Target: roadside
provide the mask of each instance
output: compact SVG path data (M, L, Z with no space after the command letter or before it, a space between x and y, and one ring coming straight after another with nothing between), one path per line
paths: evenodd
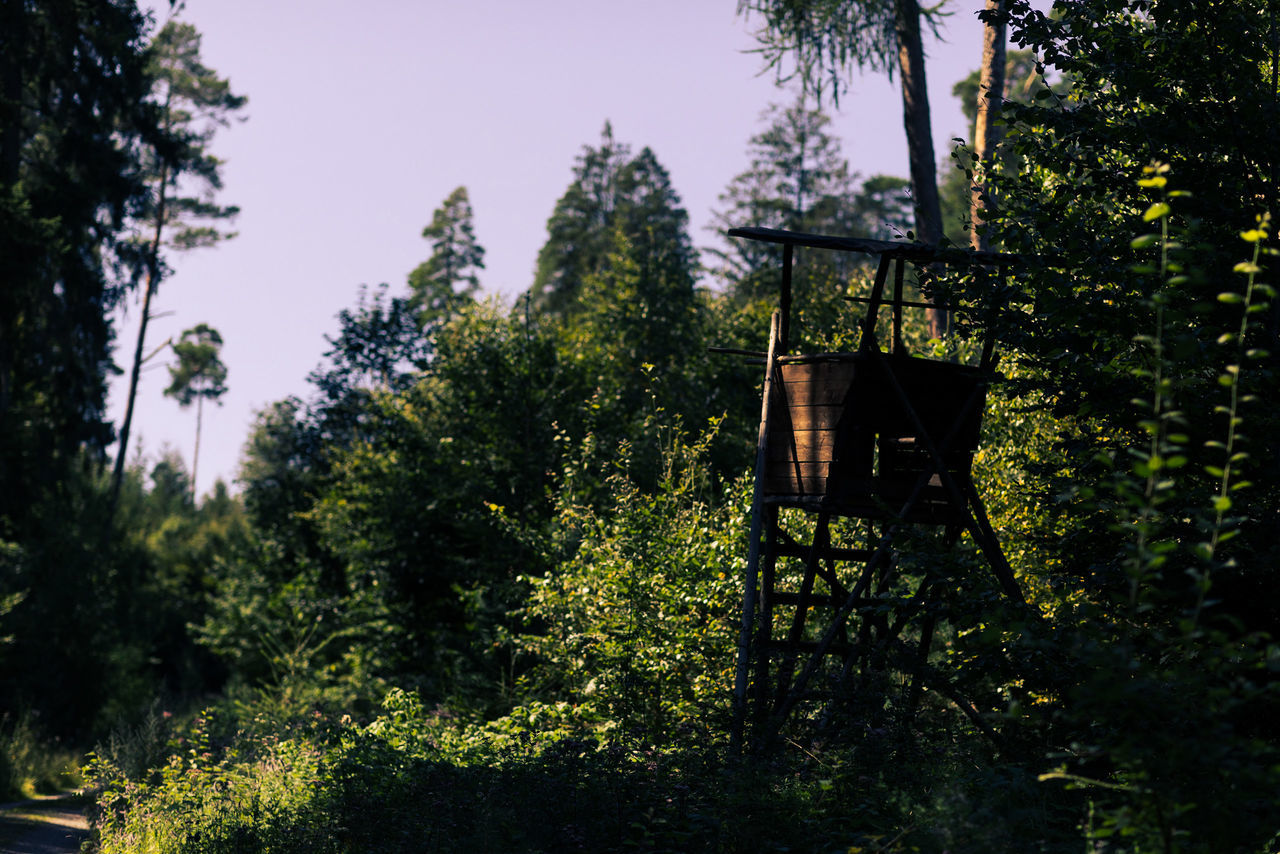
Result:
M80 851L82 842L89 838L88 824L84 812L89 801L77 792L0 805L0 854L69 854Z

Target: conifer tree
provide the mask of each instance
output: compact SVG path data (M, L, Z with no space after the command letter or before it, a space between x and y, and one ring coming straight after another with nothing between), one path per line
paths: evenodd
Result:
M912 195L915 206L915 238L931 244L939 244L944 237L937 182L921 25L937 27L938 6L922 9L918 0L739 0L739 11L745 15L757 15L764 20L756 35L769 67L778 68L780 82L797 75L807 87L821 94L829 85L833 103L847 84L846 75L854 68L898 74L901 82L904 126L907 138ZM929 319L934 335L941 335L945 328L945 312L933 310ZM788 60L796 67L791 73L783 71Z
M562 315L570 311L586 277L603 269L613 237L614 212L617 204L619 174L630 158L630 147L615 140L611 124L606 121L598 147L585 147L574 166L574 177L565 193L557 202L547 224L548 238L539 253L534 282L530 292L532 307L543 313Z
M411 307L418 312L419 322L424 327L447 319L472 300L480 287L478 271L484 268L484 248L477 243L474 233L473 213L466 188L459 185L433 214L431 223L424 228L422 236L432 244L432 256L411 272L408 279Z
M112 487L112 502L116 503L123 474L140 372L145 359L145 336L152 314L151 303L168 269L163 249L186 250L214 245L234 235L221 229L221 224L238 214L238 207L217 205L212 199L221 186L221 161L207 150L218 128L227 126L248 99L233 93L227 80L219 77L200 58L200 35L192 25L171 19L159 30L151 46L149 71L154 81L152 95L158 108L163 136L144 151L147 179L151 187L149 202L137 222L137 259L146 275L138 335L133 358L125 416L120 431Z
M164 394L174 398L184 410L194 401L197 407L196 432L190 479L193 498L195 497L198 456L200 447L203 403L206 399L217 402L226 391L227 369L219 357L223 339L216 330L203 323L184 332L178 342L172 345L178 362L168 368L171 381Z
M109 313L130 283L107 264L124 232L124 217L144 189L137 179L137 144L142 135L155 129L140 105L147 94L142 43L144 20L132 2L73 3L63 0L0 3L0 260L0 484L0 519L27 511L47 487L60 481L81 447L99 455L111 438L104 411L111 340Z
M105 413L112 340L111 312L132 283L113 263L125 234L126 215L140 200L138 148L143 135L154 136L154 121L142 105L148 92L143 45L145 20L132 0L0 0L0 638L0 719L37 721L49 735L83 734L91 719L127 692L126 680L112 679L112 667L135 651L127 620L129 567L107 565L100 545L107 536L94 476L113 434Z
M762 116L768 127L751 138L748 147L750 166L732 180L718 199L724 207L715 213L713 230L720 234L732 227L751 226L886 239L901 237L910 225L911 213L906 181L888 176L875 176L858 187L858 174L851 172L838 139L830 133L830 118L821 110L807 107L803 96L788 108L773 104ZM720 262L714 273L740 298L749 298L762 288L775 288L777 253L773 246L752 241L732 241L726 248L709 250ZM823 252L806 255L806 270L819 263L843 282L860 259L855 256L832 257L838 253Z
M692 334L692 317L695 300L694 275L696 259L687 228L688 217L666 171L647 147L619 171L613 232L609 235L609 253L599 270L588 276L579 297L574 334L598 341L611 372L631 379L614 376L621 386L635 386L641 364L648 363L663 369L678 370Z

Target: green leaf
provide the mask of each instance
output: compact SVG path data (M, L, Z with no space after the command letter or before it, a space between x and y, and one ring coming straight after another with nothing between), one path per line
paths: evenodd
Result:
M1156 234L1146 234L1138 237L1131 241L1131 249L1138 250L1146 249L1156 244L1159 240L1160 236Z
M1171 211L1170 206L1164 202L1157 202L1149 207L1143 215L1144 221L1148 222L1168 216Z
M1232 292L1224 292L1219 293L1217 296L1217 300L1222 303L1229 304L1238 304L1244 302L1244 297L1240 294Z
M1220 513L1228 511L1232 505L1231 499L1225 495L1218 495L1213 502L1213 509Z

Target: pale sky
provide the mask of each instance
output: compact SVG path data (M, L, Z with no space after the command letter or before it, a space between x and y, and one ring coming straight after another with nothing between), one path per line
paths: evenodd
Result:
M736 16L736 0L360 0L191 0L181 16L203 33L203 59L249 98L248 121L220 132L211 149L226 162L220 203L240 206L235 240L171 258L174 274L161 285L149 330L147 350L203 321L222 333L229 388L221 407L206 406L197 487L203 495L218 477L231 482L256 411L289 395L309 396L306 376L319 362L340 310L355 304L359 286L386 283L403 295L407 273L430 254L421 231L445 197L460 184L469 189L478 240L486 248L485 293L512 297L529 287L548 216L571 180L574 161L584 145L596 143L607 119L619 141L654 150L688 209L695 245L711 246L717 238L706 230L719 194L747 166L746 147L769 103L793 100L761 67L748 22ZM868 75L855 80L832 123L854 172L908 174L897 81ZM964 135L965 123L950 88L980 64L982 0L951 0L943 37L925 42L934 136L940 165L948 162L952 138ZM190 467L196 416L161 394L169 379L160 356L142 375L130 444L154 460L166 445L179 451ZM117 364L128 368L139 307L133 302L118 326ZM110 417L122 422L127 375L112 384Z

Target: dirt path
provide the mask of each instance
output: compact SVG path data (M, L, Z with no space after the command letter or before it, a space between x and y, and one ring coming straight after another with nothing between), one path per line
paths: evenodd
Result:
M61 795L8 804L0 804L0 854L69 854L80 851L81 843L89 837L88 825L84 815L85 801L77 795Z

